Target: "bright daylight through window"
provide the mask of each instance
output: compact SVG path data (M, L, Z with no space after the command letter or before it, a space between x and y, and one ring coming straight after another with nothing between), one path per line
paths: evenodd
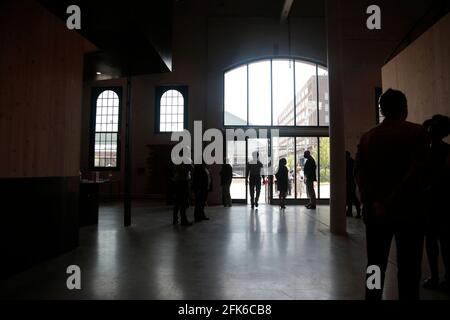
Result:
M266 138L246 141L226 141L227 156L233 168L233 180L231 191L233 199L245 200L246 184L245 180L246 160L253 151L259 151L262 160L270 154L276 172L279 158L286 158L289 172L289 187L287 197L291 199L307 199L303 169L305 161L302 154L309 150L318 163L316 193L321 199L328 199L330 194L330 177L329 138L324 135L322 127L329 127L329 97L328 74L327 69L317 64L296 59L282 59L278 58L253 61L224 72L224 125L234 127L252 127L259 126L280 128L280 132L295 129L295 133L286 132L279 137L272 138L269 144ZM263 186L262 194L266 192L267 187Z
M104 90L98 97L96 102L95 133L95 141L94 168L117 168L117 158L119 127L119 109L120 103L119 96L113 90Z
M328 73L326 69L316 64L292 59L267 59L249 63L227 71L224 76L224 126L231 126L309 126L329 126L329 112Z

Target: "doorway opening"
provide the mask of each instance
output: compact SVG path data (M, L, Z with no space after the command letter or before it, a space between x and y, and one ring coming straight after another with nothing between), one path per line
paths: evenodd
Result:
M319 200L329 201L330 193L330 166L329 137L293 136L285 136L281 137L274 137L251 139L247 139L244 141L227 141L226 146L227 154L227 158L233 169L233 179L230 191L234 203L249 203L250 199L248 182L246 178L247 163L251 161L254 152L259 152L259 159L263 165L262 174L265 178L265 182L261 186L260 204L272 204L276 203L278 196L276 189L276 182L272 176L277 172L279 159L286 158L289 175L289 186L287 199L292 201L303 202L307 200L306 187L304 181L304 175L303 171L305 163L303 155L306 150L310 151L317 164L317 176L318 180L315 186L317 196Z
M231 195L234 202L248 203L249 199L248 183L246 179L246 166L255 151L259 152L264 174L267 178L261 189L260 203L274 203L278 197L272 175L277 172L279 158L286 158L289 171L289 184L288 201L306 201L306 188L304 183L303 170L305 162L302 154L308 149L317 162L317 178L316 191L319 201L329 199L330 193L329 118L329 98L328 71L326 67L315 62L293 57L278 57L247 61L224 71L224 83L223 122L224 128L245 129L253 128L278 129L280 136L261 139L247 139L243 141L226 141L226 156L233 168L233 182L231 188Z

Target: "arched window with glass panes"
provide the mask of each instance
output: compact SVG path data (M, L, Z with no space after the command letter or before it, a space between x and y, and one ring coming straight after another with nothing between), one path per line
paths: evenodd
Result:
M115 170L119 169L120 155L120 125L121 103L121 88L93 88L93 94L94 100L93 117L91 143L91 167L95 170Z
M230 187L233 200L247 201L246 166L253 151L259 151L264 166L268 166L270 157L275 173L278 169L278 161L282 158L286 159L289 172L289 190L286 198L296 200L305 200L307 196L304 180L304 151L310 151L317 164L317 174L318 180L315 186L316 194L320 199L330 199L330 152L329 131L330 113L328 71L326 67L315 62L291 57L275 57L248 61L225 70L223 76L223 124L225 128L240 128L245 129L258 127L279 129L278 136L273 137L270 132L268 138L248 139L246 141L226 140L226 156L233 169L233 182ZM270 192L263 186L264 191L273 197L274 189Z
M289 127L325 127L329 125L329 103L328 72L326 68L316 63L297 59L278 58L251 61L225 71L224 76L224 126L266 126Z
M157 133L167 133L183 131L187 125L187 86L162 86L156 88L156 115L155 128Z

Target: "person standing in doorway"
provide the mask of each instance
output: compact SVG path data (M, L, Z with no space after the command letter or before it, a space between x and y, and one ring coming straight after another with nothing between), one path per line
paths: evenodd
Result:
M315 160L312 156L309 150L304 152L304 157L306 160L304 167L304 178L306 186L307 195L310 202L306 206L307 208L312 210L316 209L316 195L314 187L314 183L318 180L316 174L317 166Z
M352 209L353 211L353 205L356 207L357 213L356 219L361 219L361 207L360 202L356 193L356 183L354 175L354 160L351 156L350 152L346 150L346 189L347 217L353 217Z
M223 206L226 207L232 207L232 201L230 193L230 188L232 181L233 172L232 166L228 163L228 159L222 166L220 173L222 192L222 198Z
M263 169L263 164L259 160L259 152L253 152L252 157L253 158L251 162L247 164L247 168L246 177L249 181L249 185L251 201L251 208L254 209L255 207L258 208L258 203L260 195L261 189L261 184L264 177L261 173L262 167Z
M399 299L418 300L420 295L421 268L424 238L424 230L423 226L425 221L423 197L429 182L427 170L429 159L429 141L425 129L420 125L405 121L408 113L406 96L400 91L389 89L380 98L379 103L381 112L385 118L381 124L364 134L361 139L358 148L355 165L355 174L363 205L363 216L366 227L367 265L378 267L381 272L381 288L371 288L366 285L366 300L382 300L384 282L392 239L395 238L397 251L398 285Z
M279 194L280 208L282 209L286 209L285 202L289 186L289 175L288 170L286 166L288 161L284 158L283 158L279 160L279 164L278 171L275 176L276 177L277 187Z

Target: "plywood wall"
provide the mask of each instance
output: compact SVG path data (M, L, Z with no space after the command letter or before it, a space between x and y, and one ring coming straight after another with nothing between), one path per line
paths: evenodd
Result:
M0 3L0 112L0 178L71 176L77 176L79 171L83 60L84 52L94 48L79 35L66 28L64 22L59 20L34 0L7 0Z
M393 88L403 91L406 95L408 99L409 109L409 120L413 122L420 123L436 114L444 114L450 116L450 14L447 15L382 68L382 73L383 89Z

